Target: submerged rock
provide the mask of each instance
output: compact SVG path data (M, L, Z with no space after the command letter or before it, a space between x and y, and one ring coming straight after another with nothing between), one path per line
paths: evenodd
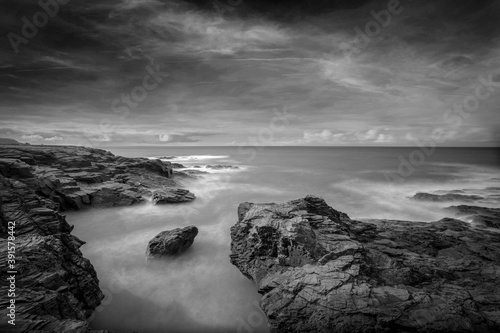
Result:
M352 220L345 214L331 208L320 198L309 196L282 204L262 204L242 203L238 209L238 223L231 228L231 261L241 272L255 283L259 292L263 295L261 307L268 318L271 332L369 332L500 332L500 287L498 280L500 269L500 234L474 229L467 223L453 219L445 219L431 223L379 220L364 222Z
M198 233L198 229L194 226L189 226L184 228L178 228L168 231L164 231L155 236L149 243L147 249L147 255L150 257L157 257L180 254L185 251L193 244L194 240Z
M164 190L159 190L154 192L153 195L152 200L154 204L177 203L189 202L195 200L195 195L188 190L184 189L168 189Z

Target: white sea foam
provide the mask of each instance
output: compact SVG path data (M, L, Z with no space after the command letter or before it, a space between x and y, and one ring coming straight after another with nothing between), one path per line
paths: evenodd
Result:
M167 159L163 159L160 157L152 157L157 159L159 159L158 158L165 161L175 162L194 161L201 161L219 159L226 159L230 157L227 155L188 155L186 156L172 156L172 158Z

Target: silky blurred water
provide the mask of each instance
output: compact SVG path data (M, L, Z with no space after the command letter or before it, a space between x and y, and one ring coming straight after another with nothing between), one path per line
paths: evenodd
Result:
M118 155L136 157L175 157L169 161L181 163L188 167L199 166L210 173L197 180L178 179L181 184L196 194L197 199L189 204L154 206L150 203L124 208L96 209L68 214L68 222L75 225L74 234L87 242L82 251L95 267L106 297L91 323L92 328L131 332L268 332L265 318L258 308L259 296L252 282L247 279L229 262L230 244L229 228L237 221L236 210L240 202L283 202L312 194L323 197L332 207L358 219L375 218L433 221L451 215L442 208L452 204L408 200L417 192L429 192L443 190L466 190L467 194L476 193L485 197L481 205L491 207L499 207L500 169L500 154L498 149L482 148L439 148L399 184L387 181L387 173L398 169L401 157L408 159L414 148L245 147L240 149L232 147L129 147L108 149ZM145 252L148 241L161 231L193 224L200 228L194 244L186 253L174 259L146 260ZM238 170L211 170L203 167L216 164L228 164L240 166Z

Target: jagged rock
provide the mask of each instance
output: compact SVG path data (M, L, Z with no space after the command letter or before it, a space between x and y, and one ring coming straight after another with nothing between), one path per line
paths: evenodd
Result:
M242 203L238 209L238 223L231 228L231 262L246 276L256 283L258 291L263 295L261 306L269 321L271 332L493 332L500 331L500 287L498 280L500 273L500 234L474 229L462 220L446 219L431 223L379 220L364 222L352 220L345 214L332 209L320 198L309 196L282 204L262 204Z
M84 258L79 248L85 243L69 233L73 229L58 211L58 206L53 201L38 196L27 186L22 188L15 186L13 180L0 176L0 212L2 228L2 234L0 238L0 250L7 255L8 237L8 221L15 221L15 231L16 259L14 268L19 273L15 275L16 287L16 316L15 327L7 323L7 291L10 286L6 283L0 284L0 314L4 319L0 325L0 331L29 331L90 332L86 320L100 303L103 297L95 271L89 260ZM4 281L12 275L7 272L8 257L5 255L0 258L0 265L5 268L0 273L0 278Z
M80 147L64 146L9 145L0 147L0 249L5 255L0 257L0 265L5 268L0 272L0 279L6 282L7 274L8 221L16 221L16 297L16 326L8 325L4 319L0 323L0 332L16 331L23 332L47 332L104 333L108 331L91 331L86 320L103 298L94 269L88 260L83 257L79 249L85 243L70 234L73 227L68 224L60 211L70 209L81 209L85 207L104 207L128 205L140 202L155 189L179 186L172 178L172 169L170 163L157 160L119 157L103 150ZM8 283L0 283L0 315L7 320L7 306L10 301L7 296ZM184 198L195 197L190 193L184 193ZM182 191L176 194L182 196Z
M81 172L77 172L68 174L72 177L72 178L79 182L88 183L100 183L111 180L110 179L110 177L101 173L93 172L87 172L83 171Z
M108 187L104 187L94 192L90 197L90 202L92 206L101 208L105 207L122 206L129 206L144 200L140 194L136 192L130 191L122 191L116 190Z
M458 206L451 206L447 208L447 209L455 212L457 216L464 217L468 217L472 218L472 221L490 228L500 228L500 208L489 208L485 207L462 205Z
M195 195L189 191L184 189L167 189L165 190L158 190L153 193L152 200L154 204L177 203L189 202L195 199Z
M38 194L48 198L59 204L61 210L80 209L90 206L101 207L126 206L144 201L142 195L148 196L151 190L168 187L176 187L176 182L172 178L172 168L170 162L163 162L157 159L137 158L129 158L117 156L103 150L81 147L59 146L20 146L1 146L0 151L0 173L5 176L18 178Z
M84 159L79 156L69 156L61 159L59 159L59 164L63 166L63 167L72 168L82 168L89 167L93 164L88 159Z
M198 233L198 229L194 226L190 226L183 228L178 228L168 231L164 231L155 236L149 243L147 249L147 255L150 257L159 257L167 255L177 255L187 250L193 243L195 238Z
M415 194L412 198L413 200L430 201L440 202L447 201L460 201L469 202L483 199L483 197L475 195L466 195L454 193L449 193L441 195L437 194L433 194L420 192Z
M0 174L6 177L10 177L27 178L32 177L32 168L27 164L18 159L0 158Z

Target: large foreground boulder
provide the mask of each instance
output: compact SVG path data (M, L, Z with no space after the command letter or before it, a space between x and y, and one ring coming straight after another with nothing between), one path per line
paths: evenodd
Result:
M193 243L195 238L198 233L198 230L196 226L189 226L184 228L178 228L168 231L164 231L155 236L148 244L147 253L148 257L157 257L173 255L177 255L187 250Z
M500 234L471 228L470 224L454 219L445 219L431 223L379 220L367 222L356 221L330 207L320 198L309 196L305 198L281 204L262 204L242 203L238 209L239 221L231 229L231 261L246 276L253 281L262 295L261 308L267 316L271 332L474 332L500 332Z

